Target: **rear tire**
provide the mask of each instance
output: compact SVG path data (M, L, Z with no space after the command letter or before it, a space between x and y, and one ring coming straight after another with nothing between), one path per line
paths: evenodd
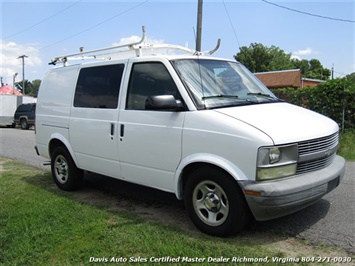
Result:
M52 155L51 162L51 170L54 181L59 188L66 191L71 191L75 190L79 188L81 184L83 176L83 170L78 169L69 152L65 147L56 147Z
M20 125L22 130L28 130L30 126L29 125L26 119L21 119L20 121Z
M207 234L222 237L235 234L244 228L250 217L250 212L243 194L236 181L227 173L219 169L212 167L199 168L192 172L187 177L187 182L185 188L185 205L190 218L198 229Z

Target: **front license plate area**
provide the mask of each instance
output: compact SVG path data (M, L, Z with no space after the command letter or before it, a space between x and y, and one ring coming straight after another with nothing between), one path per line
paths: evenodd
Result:
M339 184L340 178L340 176L338 176L338 177L329 182L328 185L327 192L329 192L336 188Z

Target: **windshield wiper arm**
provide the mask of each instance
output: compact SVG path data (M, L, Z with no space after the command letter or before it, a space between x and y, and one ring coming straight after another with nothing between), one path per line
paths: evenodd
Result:
M260 92L254 93L250 92L246 94L249 95L254 95L268 97L273 98L275 97L270 96L272 95L262 93Z
M215 95L205 96L201 98L202 100L216 98L240 98L236 95L230 95L222 94L219 94Z
M250 92L248 93L247 94L247 95L260 96L267 98L272 99L276 101L281 101L281 100L268 94L263 93L259 92L255 93Z

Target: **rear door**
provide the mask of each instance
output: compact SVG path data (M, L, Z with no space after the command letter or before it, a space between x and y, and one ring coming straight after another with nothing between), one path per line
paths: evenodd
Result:
M145 101L149 96L158 95L172 95L177 99L182 101L179 91L173 79L168 70L169 66L159 62L147 62L141 63L137 62L127 65L131 72L127 86L127 93L126 97L125 108L120 110L120 129L119 156L121 164L123 177L130 181L162 189L168 191L173 191L173 182L174 174L181 159L182 130L185 116L185 112L165 111L154 111L145 109Z
M73 106L70 117L70 141L76 156L79 168L106 175L118 178L121 177L121 170L119 162L118 149L118 119L119 111L118 104L121 82L124 69L124 64L112 64L108 65L82 68L80 71L75 91Z

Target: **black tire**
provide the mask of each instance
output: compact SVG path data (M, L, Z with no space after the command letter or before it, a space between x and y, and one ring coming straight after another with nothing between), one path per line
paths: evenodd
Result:
M78 169L69 152L65 147L57 147L53 152L51 160L51 170L54 181L59 188L66 191L71 191L75 190L79 188L82 182L83 174L82 170Z
M20 121L20 125L22 130L28 130L30 126L29 125L26 119L21 119Z
M250 217L250 211L248 207L244 196L236 181L227 173L217 168L211 167L197 168L187 176L185 190L185 194L184 198L187 211L190 218L197 228L206 234L223 237L236 234L244 228Z

